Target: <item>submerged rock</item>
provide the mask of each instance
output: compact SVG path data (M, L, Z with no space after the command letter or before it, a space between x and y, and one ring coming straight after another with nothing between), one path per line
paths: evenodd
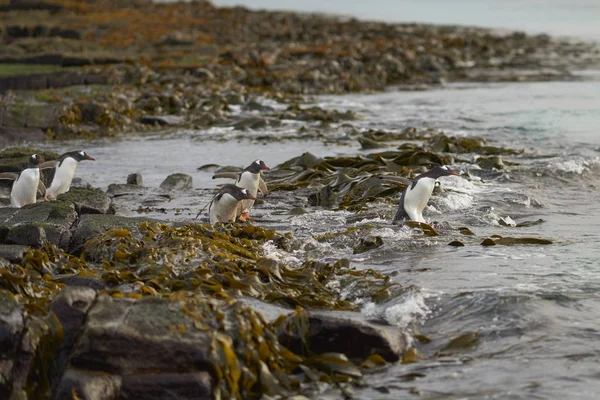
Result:
M181 190L188 190L193 188L193 178L189 175L181 173L175 173L170 175L160 184L160 188L166 191Z

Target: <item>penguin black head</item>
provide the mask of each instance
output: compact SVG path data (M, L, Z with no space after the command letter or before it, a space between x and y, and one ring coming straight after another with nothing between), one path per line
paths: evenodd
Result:
M245 171L248 171L252 173L259 173L261 170L270 171L270 169L264 162L263 160L257 159L246 168Z
M237 201L250 199L252 200L256 200L256 197L251 194L247 189L239 187L233 184L225 184L220 190L216 197L217 201L221 198L223 194L228 194L232 196Z
M72 158L78 162L85 160L88 160L95 161L95 159L88 155L86 152L82 151L72 151L70 152L64 153L64 154L60 156L59 160L62 162L63 161L67 158Z
M38 168L37 167L38 165L44 162L44 161L43 157L37 154L34 154L30 156L28 163L28 167Z
M429 177L427 178L437 179L444 176L454 175L458 176L459 174L446 166L435 166L435 167L426 172L421 174L414 179L419 179Z

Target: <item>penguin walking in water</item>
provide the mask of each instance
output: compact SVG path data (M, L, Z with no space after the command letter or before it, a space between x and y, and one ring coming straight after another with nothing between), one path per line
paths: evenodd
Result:
M48 200L56 199L58 195L68 192L76 170L80 161L87 160L95 161L96 160L83 151L73 151L62 154L57 160L44 163L40 168L55 168L54 176L50 187L47 189L45 199Z
M240 221L245 221L249 216L250 209L253 207L259 189L264 196L268 195L268 189L261 175L261 171L270 171L270 168L262 160L258 159L253 162L240 173L239 174L226 172L224 173L218 173L213 176L213 179L220 178L229 178L236 179L236 186L247 189L254 199L243 200L239 203L236 216Z
M417 176L412 181L406 188L402 194L397 212L393 220L394 225L409 220L425 223L422 213L428 202L436 186L437 179L444 176L454 175L458 176L458 173L450 169L446 166L436 166L428 171Z
M246 200L256 200L255 196L251 194L249 190L232 184L225 184L219 191L209 204L209 219L211 224L230 221L235 223L238 207L240 202Z
M14 173L8 172L0 173L0 179L7 179L14 180L11 191L10 199L12 207L20 208L28 204L34 204L36 201L38 190L43 197L45 191L45 187L43 183L40 179L40 164L44 162L44 160L39 154L34 154L29 157L28 164L20 173Z

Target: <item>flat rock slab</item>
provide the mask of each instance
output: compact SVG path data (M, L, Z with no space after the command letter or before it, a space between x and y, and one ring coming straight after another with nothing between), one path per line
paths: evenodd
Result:
M184 117L176 115L165 115L161 116L144 116L139 119L139 122L143 124L150 125L171 126L175 126L179 125L184 122Z
M71 229L78 217L74 204L66 201L56 201L38 203L19 208L0 208L0 243L39 247L43 246L46 240L64 249L68 248L71 238Z
M69 191L58 196L58 200L65 201L73 203L78 214L106 214L111 212L111 198L100 189L71 188Z

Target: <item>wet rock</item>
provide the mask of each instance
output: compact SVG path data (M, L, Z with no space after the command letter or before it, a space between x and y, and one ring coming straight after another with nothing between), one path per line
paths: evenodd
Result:
M53 281L58 282L68 287L74 286L75 287L84 287L89 288L95 291L105 290L108 286L102 279L92 276L86 276L70 274L69 275L62 274L54 277Z
M492 156L490 157L481 157L477 158L476 163L478 165L482 168L487 170L498 169L496 170L504 169L505 165L502 160L499 156Z
M199 78L204 80L211 81L215 79L215 77L213 73L209 70L205 68L198 68L193 71L193 75Z
M182 304L154 298L145 298L137 301L113 299L105 295L100 295L87 315L83 331L71 356L70 363L59 389L59 393L70 393L70 387L85 387L103 390L120 386L120 392L138 396L144 393L144 398L171 398L173 393L179 393L184 398L212 398L213 370L210 364L211 336L209 331L195 329L192 325L193 321L183 311ZM107 377L98 383L98 373L102 373ZM173 328L184 325L186 330ZM116 397L107 396L101 398L112 399ZM145 386L149 391L143 392ZM103 394L99 391L95 396Z
M284 329L280 330L279 337L281 343L296 353L301 354L305 351L303 343L309 343L310 352L318 354L333 352L345 354L350 359L361 362L373 354L378 354L389 362L394 362L399 360L404 352L406 345L403 332L400 328L368 321L360 313L337 311L313 310L306 312L308 320L308 327L305 338L300 337Z
M53 356L58 349L62 340L62 328L53 314L43 317L31 316L26 322L23 308L9 295L0 291L0 347L2 351L2 358L0 362L0 398L22 399L33 398L46 398L51 389L56 370L53 363Z
M0 398L8 399L13 387L13 372L16 368L16 364L18 361L18 352L22 335L25 328L24 308L16 302L12 296L0 291L0 347L2 351L0 362Z
M226 96L226 100L228 104L236 105L240 105L244 104L245 100L244 95L240 93L233 93Z
M80 102L74 104L80 110L81 116L81 120L86 123L95 123L105 114L106 110L104 107L95 103L85 102Z
M175 173L170 175L160 184L160 188L166 191L181 190L188 190L193 188L193 178L189 175L181 173Z
M178 95L174 94L170 96L169 97L169 104L171 111L172 112L177 113L181 111L184 107L184 102Z
M112 229L123 228L127 229L132 232L134 236L139 235L139 223L152 220L145 218L131 218L113 215L104 215L87 214L82 215L73 234L71 242L69 246L69 253L77 254L85 242L93 237Z
M72 400L75 392L80 399L101 400L114 400L119 399L122 377L117 375L108 374L104 372L98 372L86 370L81 370L70 367L64 374L56 390L55 400Z
M61 372L65 368L70 354L75 344L76 339L84 322L88 312L96 298L96 291L90 288L74 286L63 289L54 299L51 304L50 309L59 320L63 331L63 340L55 359L57 365L57 369Z
M356 254L362 253L382 246L383 244L383 239L378 236L369 235L364 238L361 238L359 243L353 248L353 253Z
M206 127L211 125L215 123L217 120L216 116L209 112L204 112L206 113L201 113L199 117L195 118L191 123L194 127L199 128Z
M58 196L58 200L70 202L74 205L78 214L108 214L111 210L111 198L100 189L71 188L69 191Z
M41 247L46 240L66 250L71 239L71 229L78 217L74 204L67 201L58 200L51 202L45 202L29 205L19 209L10 208L0 209L0 237L4 237L3 242L9 244L16 244L37 247Z
M161 106L161 102L159 98L156 96L151 96L153 97L145 98L138 102L137 106L143 110L150 112L154 112L158 110Z
M139 122L143 124L149 125L170 126L176 126L181 124L184 120L184 116L172 115L165 115L161 116L144 116L140 117Z
M141 186L143 185L143 181L142 176L140 173L132 173L134 174L129 174L127 177L126 183L129 185L136 185Z
M148 192L150 189L140 185L120 184L110 184L107 189L107 196L114 198L124 196L136 195L140 196Z
M25 245L7 244L0 244L0 258L3 258L11 262L16 263L21 263L23 255L30 247Z
M260 103L254 99L251 99L243 105L242 109L248 111L254 111L265 112L269 113L274 111L274 108L269 106L264 105Z

